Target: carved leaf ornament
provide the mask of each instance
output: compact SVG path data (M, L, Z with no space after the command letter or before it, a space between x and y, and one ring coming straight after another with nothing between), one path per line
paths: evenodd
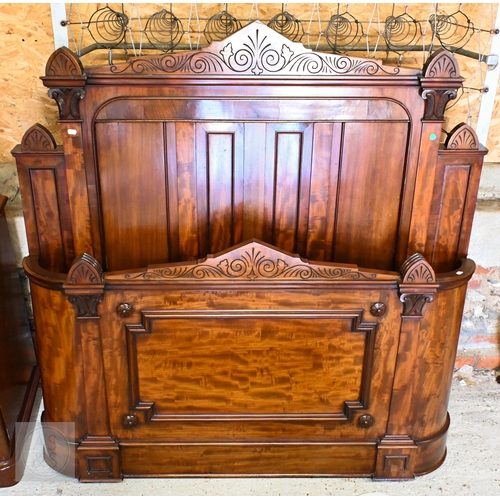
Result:
M290 42L280 36L280 42L276 42L276 33L259 22L248 26L248 36L238 38L239 43L230 41L217 50L223 42L214 43L207 50L184 54L169 54L157 57L135 59L125 66L111 66L111 72L117 74L127 72L146 74L150 72L212 74L231 72L242 74L251 73L257 77L279 73L301 75L341 74L366 75L374 75L378 73L397 74L402 70L396 67L386 70L375 61L313 52L303 48L302 44ZM282 39L286 40L279 45Z
M453 129L448 136L447 140L445 141L445 145L446 149L461 150L475 150L479 149L479 141L476 133L473 128L466 124L462 123Z
M360 272L357 268L330 266L324 266L303 262L300 258L294 257L289 258L284 254L254 241L232 252L227 253L219 257L210 257L197 264L173 265L155 269L151 268L144 272L136 274L126 274L124 278L130 280L247 280L251 281L262 280L359 280L363 279L372 280L377 278L377 274Z
M52 151L56 150L56 143L50 131L40 124L37 123L26 131L22 139L21 148L23 152L34 151Z

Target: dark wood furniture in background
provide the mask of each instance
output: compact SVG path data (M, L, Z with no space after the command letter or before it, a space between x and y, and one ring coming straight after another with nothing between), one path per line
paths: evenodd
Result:
M22 459L16 460L25 443L26 437L31 433L28 427L34 407L36 393L40 378L36 364L32 338L23 292L5 216L4 208L8 200L6 196L0 195L0 487L11 486L17 483L23 475L24 463Z
M69 449L68 472L85 481L111 481L134 476L223 475L322 475L406 479L434 470L444 459L448 423L447 406L466 288L475 266L466 258L484 150L472 129L462 123L441 141L445 107L462 83L456 59L445 50L434 54L422 71L384 66L376 61L312 52L256 22L201 51L143 57L113 66L85 68L67 48L54 52L42 80L59 107L63 146L57 148L50 133L38 125L30 129L14 152L18 165L30 251L24 265L31 282L46 422L74 422L75 428L58 444L61 457Z

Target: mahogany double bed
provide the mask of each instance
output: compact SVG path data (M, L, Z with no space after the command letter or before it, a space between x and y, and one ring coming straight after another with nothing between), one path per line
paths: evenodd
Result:
M51 451L53 466L84 481L113 481L136 476L316 475L408 479L435 469L444 461L449 420L447 406L466 288L475 266L466 256L484 153L472 128L462 123L443 136L444 110L462 84L456 59L448 51L435 52L422 70L385 66L378 61L313 52L256 22L200 51L142 57L122 64L85 68L69 49L58 49L49 59L43 82L59 106L63 143L61 148L43 126L32 126L15 151L21 185L30 253L24 264L31 286L49 446L50 423L70 423Z

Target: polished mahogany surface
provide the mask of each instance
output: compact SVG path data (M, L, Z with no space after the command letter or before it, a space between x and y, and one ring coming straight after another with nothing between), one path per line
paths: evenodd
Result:
M0 194L0 487L14 485L22 476L23 471L20 463L16 463L16 440L22 443L25 436L17 434L16 424L29 421L33 407L35 393L39 379L35 370L35 356L26 306L4 211L8 198Z
M30 252L24 266L31 280L47 422L74 422L58 454L69 453L75 468L62 470L85 481L114 481L126 476L224 475L293 475L370 476L379 479L408 479L436 468L444 459L448 425L447 404L466 286L475 266L466 258L484 150L470 126L460 124L442 138L445 107L462 83L453 54L438 50L421 70L391 67L375 61L310 51L257 22L201 51L143 57L113 66L85 68L69 49L58 49L49 60L43 81L59 107L63 144L59 148L44 127L32 126L14 152L19 170Z

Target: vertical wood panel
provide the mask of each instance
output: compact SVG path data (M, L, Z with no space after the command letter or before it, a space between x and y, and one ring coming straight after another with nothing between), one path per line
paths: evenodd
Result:
M176 137L176 125L172 122L164 124L165 150L166 174L167 206L168 222L168 248L170 260L174 262L181 260L180 255L180 240L179 242L180 230L179 205L177 156Z
M107 123L96 125L98 161L101 203L103 214L103 227L108 271L145 266L149 264L168 261L166 198L163 127L161 123ZM148 147L138 148L136 144L142 144ZM111 149L108 144L116 144Z
M57 272L65 272L65 262L63 238L60 215L58 204L58 197L56 181L56 172L52 169L30 169L30 181L36 224L38 239L38 243L41 259L41 265Z
M312 145L312 126L299 123L284 123L282 124L268 124L266 135L266 163L264 175L265 179L264 231L265 241L269 242L286 251L296 252L299 245L305 254L309 205L309 200ZM272 232L266 228L272 227Z
M304 128L301 139L302 145L302 149L300 157L300 172L299 176L300 180L299 190L298 207L297 236L296 247L294 251L302 255L306 255L307 251L308 224L309 220L311 181L311 174L312 164L314 125L309 125Z
M51 271L60 272L67 272L75 258L71 215L68 196L64 159L61 153L38 155L35 151L16 156L19 179L23 201L23 211L25 220L29 251L31 255L38 255L45 268ZM52 227L56 235L55 239L45 238L43 248L40 248L39 230L37 226L37 220L39 216ZM36 177L38 185L37 192L38 200L34 199L35 194L32 182ZM45 199L49 200L49 210L40 210L41 206ZM52 185L50 192L44 192L43 186L45 181ZM61 241L62 237L63 245L61 254ZM57 207L57 216L53 208ZM47 218L48 211L52 214ZM62 255L64 260L59 260Z
M200 247L200 257L226 249L233 245L242 241L243 227L243 130L242 124L222 123L201 123L196 125L197 184L198 194L197 200Z
M361 266L382 269L392 269L395 256L399 218L399 212L404 178L408 128L407 123L377 123L349 123L345 124L337 217L336 224L335 261L353 263Z
M289 251L294 251L296 246L298 215L298 203L299 194L302 141L302 135L298 133L286 132L278 132L276 139L275 189L274 214L274 244L281 249Z
M233 146L233 134L208 133L208 189L210 254L229 248L233 243L232 233L233 223Z
M193 123L175 123L175 129L176 133L175 137L176 145L176 165L178 177L172 181L177 183L178 201L179 231L179 255L181 261L188 260L194 260L199 256L198 241L197 196L197 177L195 157L195 128Z
M265 123L246 123L244 126L245 142L244 155L244 184L243 217L244 221L243 230L243 241L253 238L269 241L269 237L266 238L265 208L266 150L266 129L267 127Z
M307 242L307 248L306 255L308 259L323 261L328 261L332 259L332 254L335 224L335 216L337 201L337 191L339 170L342 124L338 123L329 124L325 123L317 123L314 128L313 151L311 175L311 184Z
M436 194L433 205L434 222L432 215L430 224L435 227L435 232L431 233L431 239L428 243L432 249L432 256L431 263L437 272L449 270L450 264L456 260L460 237L470 173L470 165L445 165L443 173L442 190ZM444 264L445 268L441 269Z

